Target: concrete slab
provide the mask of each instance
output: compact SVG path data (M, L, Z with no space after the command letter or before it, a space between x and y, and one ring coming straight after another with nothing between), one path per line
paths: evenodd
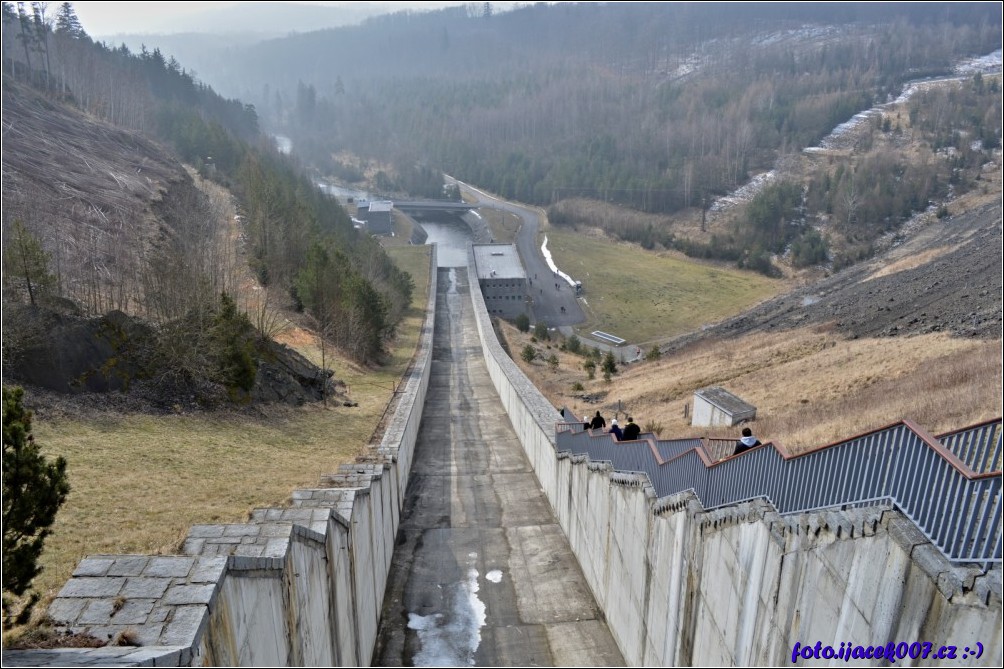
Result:
M510 565L514 580L521 585L517 591L521 614L525 622L543 623L566 622L599 617L598 610L579 567L557 523L549 525L526 526L510 529L507 534L512 550L510 554Z
M548 638L554 659L554 666L625 666L619 652L611 654L610 649L616 648L605 623L596 620L559 624L546 626Z

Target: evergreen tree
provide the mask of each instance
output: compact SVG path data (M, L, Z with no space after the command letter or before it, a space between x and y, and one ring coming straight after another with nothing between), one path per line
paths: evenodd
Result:
M615 358L612 351L608 351L603 359L602 365L602 369L604 373L604 377L608 379L610 375L616 374L618 370Z
M3 607L5 624L23 624L40 596L35 592L17 612L16 602L7 596L21 597L31 586L33 580L42 570L37 564L58 510L65 500L70 490L66 472L66 461L62 456L50 463L42 454L31 433L32 412L23 408L23 389L19 387L10 390L5 387L2 392L3 404L3 512L3 552L2 563Z
M52 292L56 280L48 270L49 257L37 239L28 231L20 220L14 220L11 238L6 241L3 260L5 272L4 282L8 288L26 288L30 303L34 306Z
M87 36L79 20L71 3L69 2L63 2L56 11L56 33L74 38L83 38Z
M216 315L211 334L216 346L219 379L226 386L232 397L240 396L240 390L247 394L253 388L257 372L257 367L253 342L253 327L247 314L238 310L234 302L227 293L222 293L220 299L220 307Z
M536 357L536 352L532 345L528 344L524 347L521 355L522 359L529 364L533 362Z

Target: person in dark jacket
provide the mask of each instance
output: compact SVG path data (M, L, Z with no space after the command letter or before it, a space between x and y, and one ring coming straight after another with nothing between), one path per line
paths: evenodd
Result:
M629 416L627 425L623 428L623 440L625 441L636 440L640 434L640 429L638 425L634 423L633 418Z
M760 445L762 444L756 437L752 435L752 430L748 427L744 427L742 431L742 437L737 442L733 455L736 455Z
M606 426L606 421L602 416L599 410L597 410L596 413L591 422L591 429L604 429Z
M619 426L616 417L611 422L611 427L609 431L615 437L617 441L621 441L623 438L623 434L621 429Z

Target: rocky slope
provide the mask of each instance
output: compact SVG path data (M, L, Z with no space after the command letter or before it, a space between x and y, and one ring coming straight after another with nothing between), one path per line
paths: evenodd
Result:
M846 269L820 281L768 301L738 316L670 342L663 350L673 350L703 337L730 337L760 331L778 331L811 325L828 327L853 338L866 337L900 336L933 332L948 332L955 336L991 339L1002 337L1002 211L999 199L951 218L923 220L906 239L875 259Z

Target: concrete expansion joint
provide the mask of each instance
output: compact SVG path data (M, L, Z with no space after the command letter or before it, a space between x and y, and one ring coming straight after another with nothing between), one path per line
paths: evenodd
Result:
M692 490L688 490L676 494L653 500L652 511L654 515L659 516L686 511L691 518L704 511L704 510L696 496Z
M325 535L303 525L294 523L292 526L291 536L299 540L310 543L316 544L323 548L326 543L326 539Z
M648 477L644 474L631 473L612 471L609 476L611 483L631 487L641 487L648 483ZM607 466L612 469L612 465L608 463Z
M400 453L400 446L389 444L381 444L373 447L377 455L372 457L378 457L391 464L395 464L399 461Z
M382 472L390 469L396 461L397 450L395 449L394 453L386 453L378 446L371 446L369 452L363 455L358 456L356 460L356 466L364 466L372 467L374 472ZM351 467L351 465L343 465L343 467Z
M321 477L320 485L322 488L354 490L358 494L369 494L371 478L368 476L336 474L328 474Z
M986 606L991 607L1000 608L1002 604L1002 568L1000 564L995 564L993 568L982 574L977 576L973 580L973 585L972 590L977 598Z
M344 464L339 467L339 474L348 475L357 475L362 478L377 479L381 478L384 472L385 466L383 463L374 463L358 462L351 464Z

